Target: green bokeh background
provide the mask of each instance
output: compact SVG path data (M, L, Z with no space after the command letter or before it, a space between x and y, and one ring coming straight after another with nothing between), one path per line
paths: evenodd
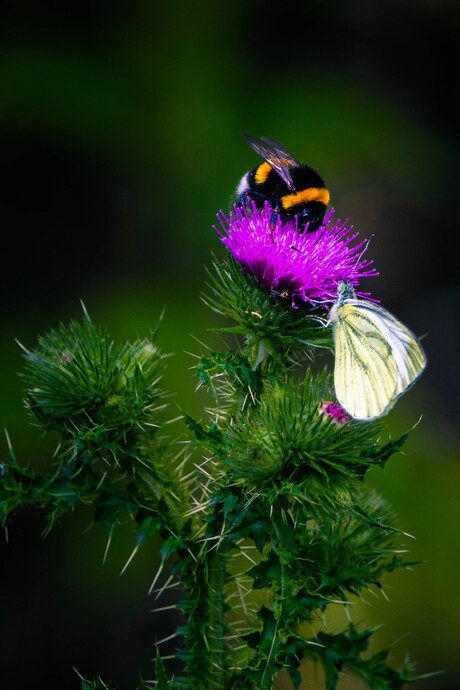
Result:
M422 419L404 451L368 479L392 502L402 528L418 538L407 541L417 568L387 577L389 603L382 598L355 607L354 618L385 626L376 634L376 648L393 644L392 661L398 665L408 651L422 673L444 670L445 674L418 682L419 690L452 689L460 685L458 605L460 466L458 462L458 261L453 248L457 234L459 141L452 70L460 37L459 4L448 0L422 0L417 3L370 0L187 2L13 2L5 5L1 27L0 150L0 206L2 239L1 424L7 428L19 461L44 468L56 443L31 425L21 405L21 355L14 338L32 347L38 333L81 315L80 298L94 319L120 341L145 336L166 308L159 341L164 352L173 352L164 383L187 412L203 418L207 397L194 391L193 356L201 347L194 338L218 345L217 337L207 331L218 323L200 300L211 252L224 252L212 227L218 209L228 210L239 177L258 161L241 136L241 131L282 141L298 158L316 167L326 179L337 215L350 221L363 237L375 234L368 251L381 275L365 284L372 294L424 339L429 365L422 379L388 416L388 432L395 436ZM83 509L68 517L43 541L44 513L31 508L15 513L1 554L0 623L2 646L1 688L79 688L77 672L118 684L120 690L133 690L139 677L152 678L153 641L173 633L177 617L149 612L156 604L147 592L157 566L153 548L142 550L122 577L118 577L134 545L133 525L123 524L102 567L106 538L102 527L84 531L92 511ZM307 668L304 689L321 687ZM342 688L359 688L358 681L344 681ZM279 689L290 686L280 677Z

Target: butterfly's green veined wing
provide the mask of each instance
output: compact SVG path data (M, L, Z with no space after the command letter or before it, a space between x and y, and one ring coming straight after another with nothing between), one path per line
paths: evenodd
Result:
M390 346L398 371L396 395L403 393L422 373L426 365L426 357L420 343L416 337L408 328L382 307L373 303L356 300L361 308L374 323Z
M426 363L425 356L417 339L406 327L380 306L358 299L348 299L338 308L334 326L335 352L335 386L337 398L346 411L355 418L368 420L376 418L388 412L400 394L420 375Z

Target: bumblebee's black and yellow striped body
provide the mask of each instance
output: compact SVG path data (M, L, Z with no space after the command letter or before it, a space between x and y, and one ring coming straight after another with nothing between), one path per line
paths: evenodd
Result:
M307 165L297 162L285 147L268 138L259 139L243 134L244 138L257 153L263 158L264 162L254 168L244 175L238 186L235 201L236 205L249 208L252 202L258 208L263 208L267 201L275 216L279 215L283 223L298 217L298 230L303 233L308 223L307 232L315 231L322 223L329 199L329 194L324 182L317 172Z

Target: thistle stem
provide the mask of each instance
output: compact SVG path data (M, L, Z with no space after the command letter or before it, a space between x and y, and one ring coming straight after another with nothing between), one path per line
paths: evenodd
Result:
M211 684L209 687L218 690L224 689L226 674L226 668L227 646L224 638L225 634L224 615L226 610L225 605L224 589L227 577L227 564L229 556L229 545L225 541L220 547L217 553L212 558L208 566L209 582L209 587L211 594L211 599L209 603L209 625L211 632L210 638L212 642L210 659L212 666Z
M231 540L219 539L218 546L212 541L191 545L195 549L194 557L189 560L191 569L183 580L187 591L187 603L185 609L187 620L185 631L187 650L184 656L187 666L187 675L186 688L196 690L223 690L228 673L227 662L228 649L225 640L226 627L224 623L224 616L227 609L225 601L224 589L228 576L227 565L232 545ZM195 551L199 546L199 553Z

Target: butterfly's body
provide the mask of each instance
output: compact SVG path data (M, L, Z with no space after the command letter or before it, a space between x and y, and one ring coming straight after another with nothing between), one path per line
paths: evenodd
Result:
M391 408L399 396L409 388L422 372L426 364L426 359L420 344L415 336L400 322L382 307L371 302L356 298L352 286L346 283L340 283L338 290L338 298L331 310L329 320L334 326L335 362L334 380L337 399L345 410L356 419L371 420L386 414Z

